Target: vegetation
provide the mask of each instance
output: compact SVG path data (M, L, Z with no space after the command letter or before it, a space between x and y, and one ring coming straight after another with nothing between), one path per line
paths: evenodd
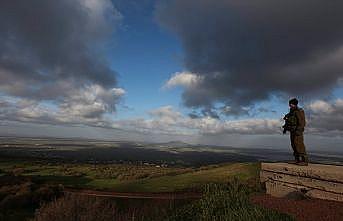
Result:
M33 221L76 220L150 220L165 220L174 221L179 220L202 221L250 220L254 221L263 220L293 220L291 217L253 205L249 201L249 195L261 191L258 179L259 164L255 163L231 163L212 165L194 168L176 167L156 167L156 165L108 164L68 163L53 163L45 161L18 161L2 160L0 164L0 220L25 220L33 216ZM146 200L108 199L82 196L75 194L61 194L64 186L73 187L110 190L128 192L166 192L194 190L204 193L200 200Z
M118 191L122 191L126 192L130 191L143 192L169 192L180 191L190 189L201 189L205 184L210 183L226 183L234 176L239 177L242 181L251 180L255 180L258 176L259 167L257 163L235 163L233 164L226 164L203 167L188 173L179 174L172 176L165 176L149 179L136 180L131 182L128 182L124 185L117 184L119 185L114 184L115 189Z
M250 186L242 182L238 179L233 179L228 184L208 184L204 186L204 196L199 200L188 202L184 202L149 200L144 203L139 205L135 204L122 208L116 201L91 197L73 195L69 195L42 206L37 212L33 221L55 221L62 220L66 221L83 220L96 221L116 220L127 221L131 220L140 221L156 221L160 220L177 221L272 221L295 221L290 216L256 206L249 202L249 196L257 190L259 186Z
M238 179L234 179L227 184L207 184L204 189L204 195L200 200L190 204L180 209L175 210L166 220L171 221L176 221L180 220L187 221L291 221L295 219L285 214L281 214L275 211L270 210L251 204L248 197L257 190L242 183Z
M258 163L231 163L206 166L196 168L184 167L158 167L154 165L111 164L61 163L50 163L46 161L16 161L4 160L0 162L0 170L5 173L29 177L37 183L61 184L66 187L81 188L101 189L130 192L134 191L139 192L167 192L178 191L188 189L199 188L203 185L210 182L219 183L225 183L233 175L240 176L242 180L253 178L258 175Z
M44 204L36 213L34 219L31 221L73 221L77 220L96 221L107 221L114 220L118 221L141 220L151 221L156 220L162 220L177 206L173 200L145 200L138 202L131 202L117 200L93 197L76 195L74 194L69 194L52 202Z
M62 195L62 187L54 185L39 185L33 182L27 177L16 176L10 175L4 175L0 177L0 220L15 221L26 220L26 218L31 216L36 208L38 208L41 203L48 202L53 199Z
M74 220L101 221L114 220L114 218L118 218L117 210L114 203L110 202L106 200L93 197L89 197L73 195L67 195L48 204L43 205L36 213L33 221L76 221ZM115 219L116 220L120 219Z

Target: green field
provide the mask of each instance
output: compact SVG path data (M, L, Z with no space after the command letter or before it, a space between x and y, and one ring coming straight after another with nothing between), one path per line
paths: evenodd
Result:
M197 188L207 183L226 183L234 176L246 180L256 178L258 174L258 163L240 163L213 165L197 168L185 168L181 167L175 168L171 168L142 165L114 164L100 164L96 165L90 164L54 163L50 163L46 161L9 160L7 159L0 162L0 174L6 173L28 177L37 182L60 184L68 187L118 191L129 192L166 192L179 191L192 188Z
M20 160L0 159L0 177L2 181L0 187L0 220L19 221L33 220L38 221L63 220L70 221L86 217L90 220L99 220L99 216L106 220L132 220L151 221L167 220L172 221L185 220L196 221L200 220L207 221L211 220L268 221L295 221L292 217L251 204L249 200L250 195L260 192L258 179L259 163L231 163L211 165L202 167L160 167L156 165L110 164L98 164L51 162L40 160ZM150 199L112 199L74 194L63 194L63 186L66 187L115 191L120 192L156 192L197 191L202 193L201 199L170 199L166 200Z
M172 176L163 176L155 178L147 179L134 180L129 182L123 183L113 183L113 188L118 191L129 192L133 191L144 192L168 192L179 191L192 188L198 188L202 186L207 183L226 183L234 177L238 177L242 180L246 180L251 179L256 177L258 173L258 165L255 163L236 163L234 164L230 164L218 165L218 167L210 168L204 168L197 171L194 171ZM106 185L106 180L105 182L101 185ZM89 184L92 185L93 181Z

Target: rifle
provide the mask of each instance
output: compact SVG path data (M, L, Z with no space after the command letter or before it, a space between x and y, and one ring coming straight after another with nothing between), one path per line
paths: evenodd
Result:
M286 134L287 131L295 131L296 127L296 125L294 123L294 119L291 119L295 117L289 113L285 115L283 119L284 119L285 122L283 126L282 125L283 130L283 134Z

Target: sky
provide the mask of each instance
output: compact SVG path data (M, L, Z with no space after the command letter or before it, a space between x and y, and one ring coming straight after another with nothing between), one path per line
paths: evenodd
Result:
M80 137L100 139L158 142L177 140L192 143L248 147L289 148L289 138L281 133L282 117L288 110L288 99L297 97L306 115L305 141L309 149L329 149L340 150L343 145L343 44L343 5L342 1L301 0L295 1L269 0L219 0L215 1L205 0L63 0L57 1L35 0L28 1L12 0L1 0L0 15L0 135L68 137Z

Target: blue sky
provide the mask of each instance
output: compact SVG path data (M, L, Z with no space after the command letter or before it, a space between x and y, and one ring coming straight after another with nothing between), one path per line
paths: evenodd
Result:
M131 117L138 115L145 115L146 111L167 105L179 106L181 102L180 97L181 92L180 88L170 91L161 89L163 85L170 77L173 73L183 70L182 57L182 49L178 40L170 33L159 26L154 16L154 1L147 1L141 5L138 3L124 3L118 4L118 9L123 16L122 24L118 29L115 37L116 41L109 52L111 60L111 67L117 71L119 75L118 79L119 83L127 92L124 104L130 108L117 113L119 118Z

